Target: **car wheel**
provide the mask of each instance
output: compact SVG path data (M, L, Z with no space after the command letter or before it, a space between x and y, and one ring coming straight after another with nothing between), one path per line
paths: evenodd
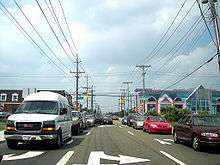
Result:
M174 132L173 135L174 143L178 143L177 144L180 142L177 136L176 132Z
M199 140L197 136L193 136L192 142L192 146L195 151L199 151L200 147Z
M148 133L151 134L151 130L152 129L148 128Z
M57 136L55 143L55 148L59 149L59 147L60 149L63 143L62 136L62 135L61 131L58 131Z
M7 146L11 149L16 149L18 144L18 141L14 140L7 140L6 143L7 141Z
M143 126L143 132L146 132L146 130Z

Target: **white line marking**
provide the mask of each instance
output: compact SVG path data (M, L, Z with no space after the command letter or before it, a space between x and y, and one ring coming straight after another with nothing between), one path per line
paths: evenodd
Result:
M154 140L162 144L172 145L171 144L171 143L160 140L156 138L154 138Z
M60 160L56 165L65 165L69 160L74 153L74 151L68 151Z
M163 151L160 151L161 153L170 159L174 161L180 165L187 165L181 161L177 159L171 155Z
M121 126L119 126L119 128L124 128Z
M86 136L90 135L90 133L89 131L86 135L88 135Z
M4 161L17 160L30 158L38 156L44 153L44 151L29 151L20 155L11 154L7 155L3 155L2 161Z
M73 143L73 139L72 139L65 144L68 145L69 145Z
M129 131L128 132L129 134L133 136L134 136L134 133L133 133Z
M172 139L164 139L162 140L167 141L174 142L174 140Z

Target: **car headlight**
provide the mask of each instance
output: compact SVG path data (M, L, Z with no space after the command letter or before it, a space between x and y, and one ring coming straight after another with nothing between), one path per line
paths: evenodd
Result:
M202 136L209 137L218 137L218 134L214 133L201 133Z
M45 121L43 122L43 126L42 130L45 131L55 131L55 121L53 120L51 121Z
M151 124L150 126L154 128L158 127L157 126L156 124Z
M15 122L10 120L7 120L6 126L6 130L9 131L14 131L15 129Z

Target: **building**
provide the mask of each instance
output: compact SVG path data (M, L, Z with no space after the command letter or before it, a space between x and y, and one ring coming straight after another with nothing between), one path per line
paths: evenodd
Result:
M21 103L23 100L23 94L22 96L23 91L21 90L0 90L0 101L1 111L6 111L11 112L13 113Z
M220 113L220 91L216 90L206 89L201 85L200 85L194 89L181 89L165 90L165 91L154 89L146 89L144 93L142 89L136 89L134 94L135 102L135 110L140 112L145 110L145 112L148 111L155 111L159 113L160 113L164 106L165 107L170 106L174 106L178 108L188 109L193 112L197 112L203 110L207 110L214 114L219 113Z

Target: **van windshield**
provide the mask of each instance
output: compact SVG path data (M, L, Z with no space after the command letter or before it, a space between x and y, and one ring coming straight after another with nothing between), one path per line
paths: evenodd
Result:
M24 102L22 103L24 104L21 104L15 113L17 114L21 113L36 114L58 114L58 103L54 101L26 101Z

